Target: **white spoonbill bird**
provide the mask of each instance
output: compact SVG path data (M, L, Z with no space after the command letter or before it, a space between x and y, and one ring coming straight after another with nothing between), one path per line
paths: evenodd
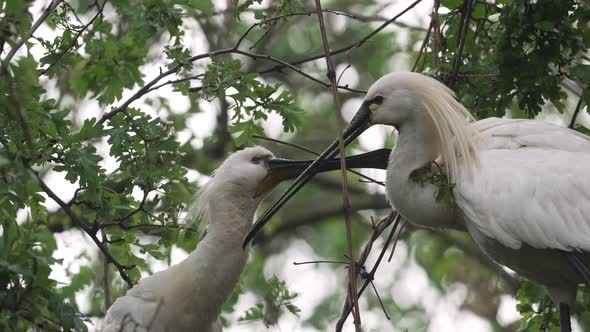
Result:
M417 73L399 72L385 75L371 86L359 110L343 133L347 145L371 125L381 124L394 126L399 132L396 146L389 159L386 178L386 188L389 201L407 220L419 227L436 228L451 228L467 230L481 250L494 260L545 286L554 302L559 306L562 331L571 331L569 307L575 300L578 283L585 282L590 285L590 203L590 178L587 173L590 162L590 139L576 131L532 120L516 120L492 118L475 122L469 112L455 97L453 92L435 79ZM339 141L335 141L300 175L283 195L254 225L245 242L269 220L271 216L315 174L323 159L335 157Z
M117 299L109 309L103 322L101 332L145 332L176 331L206 332L221 331L221 325L216 321L224 303L232 293L238 281L248 257L248 251L241 248L241 241L251 225L256 208L264 196L281 181L297 177L312 161L299 161L275 158L271 152L261 147L252 147L237 152L228 157L215 172L212 178L199 192L187 219L200 217L202 222L208 222L207 234L194 251L184 260L178 264L143 279L124 296ZM362 160L367 157L377 167L381 167L387 157L381 150L350 159L351 168L360 163L367 168L367 163ZM330 160L321 165L320 172L340 169L340 160Z

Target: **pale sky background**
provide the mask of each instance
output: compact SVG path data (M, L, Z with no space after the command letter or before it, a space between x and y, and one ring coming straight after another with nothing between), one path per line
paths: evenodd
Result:
M409 246L401 240L391 263L382 262L374 282L382 294L390 293L401 308L421 307L430 318L429 331L453 332L468 331L493 331L489 323L471 312L460 308L468 292L464 284L454 284L444 293L431 285L426 272L412 259L407 259ZM335 272L330 267L309 265L293 266L291 262L328 258L318 256L306 241L296 239L287 250L268 259L264 269L267 278L274 274L287 282L289 289L300 294L294 302L301 310L301 320L290 314L283 315L276 327L270 327L269 331L318 331L302 325L302 321L314 314L311 309L326 296L335 292L344 292L345 273ZM70 282L64 270L69 267L72 273L89 262L86 258L76 258L84 252L93 257L98 257L98 249L79 229L55 234L59 246L54 256L65 261L62 266L53 266L51 277L65 284ZM200 106L204 111L193 116L188 123L191 131L198 138L191 142L196 146L202 146L202 139L210 135L214 127L219 106L217 101L210 103L201 100ZM380 309L368 310L365 298L360 299L363 325L367 331L391 331L391 323L385 319ZM202 32L194 21L187 21L184 26L192 32L185 34L184 43L195 55L208 51L208 46ZM361 147L366 151L383 147L385 138L393 132L390 128L372 127L359 138ZM47 183L64 200L71 198L77 186L65 180L63 173L49 172L46 178ZM158 96L169 99L173 112L185 112L189 107L188 98L172 91L172 87L168 86L148 94L150 98ZM149 53L153 60L141 68L146 82L158 75L160 67L164 67L166 63L161 52L162 44L157 42ZM84 112L75 121L82 123L84 119L99 116L106 110L100 108L97 102L90 100L77 100L67 97L63 103L71 107L83 108ZM400 21L411 24L425 26L432 5L431 1L424 1L402 17ZM519 318L513 297L504 295L498 317L500 324L508 324ZM255 304L257 299L253 294L247 293L241 296L235 312L229 318L235 322L247 309ZM544 120L563 125L570 119L574 106L570 105L568 113L561 114L546 110L538 117ZM269 137L284 138L279 117L271 114L265 126L265 132ZM410 4L410 0L387 1L383 0L383 4L390 3L379 14L391 18ZM116 160L108 155L108 146L106 140L96 146L104 159L101 165L109 172L117 168ZM343 76L341 84L366 90L369 86L358 86L358 73L351 67ZM233 332L260 331L265 329L261 323L238 323L225 330ZM360 97L343 104L344 118L349 121L361 102ZM391 70L409 70L406 57L396 56L390 60ZM145 98L141 98L131 105L158 116L157 103L152 106L145 104ZM31 11L36 19L48 4L50 0L39 0L32 6ZM341 16L331 16L328 22L343 30L348 23L348 18ZM57 96L55 82L42 77L49 98ZM77 296L81 311L87 310L89 291L82 291ZM52 38L56 33L43 24L34 35ZM175 247L172 254L173 264L182 260L188 254ZM305 42L295 34L287 36L289 41L305 49ZM165 269L166 265L148 256L154 271ZM188 178L192 181L206 181L206 177L190 170ZM589 127L590 121L587 112L581 111L578 122ZM403 331L413 319L410 315L402 320L396 331ZM390 25L386 30L396 30L401 38L408 37L404 29ZM384 179L384 172L372 170L365 173L379 179ZM31 51L38 60L43 54L42 47L36 46ZM190 136L190 132L178 132L178 140L185 142ZM107 19L116 15L108 3L104 14ZM51 211L58 208L56 203L47 197L46 205ZM224 9L225 1L215 0L215 10ZM123 99L127 98L136 91L138 87L124 92ZM198 62L196 68L203 68L209 63L209 59ZM320 59L312 65L325 67L324 59ZM350 317L344 331L353 331ZM26 211L20 211L19 219L25 219ZM375 245L378 249L384 242L380 238ZM87 22L90 16L82 16L82 21ZM580 330L579 326L574 322L574 331ZM268 7L268 1L264 1L261 7ZM375 185L370 190L383 190ZM331 99L328 89L324 97ZM24 54L25 46L17 54ZM370 267L376 257L369 260ZM381 22L370 24L377 27ZM330 331L335 324L335 320L330 326ZM312 67L308 64L302 68Z

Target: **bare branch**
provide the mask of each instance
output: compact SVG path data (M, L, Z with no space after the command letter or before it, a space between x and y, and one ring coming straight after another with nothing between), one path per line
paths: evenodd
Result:
M358 41L336 50L330 51L329 54L331 56L349 51L350 51L361 46L365 43L371 38L379 32L389 25L394 23L398 18L402 16L423 0L416 0L406 8L396 15L390 19L385 22L366 36L362 38ZM290 62L291 65L296 66L308 62L323 58L325 57L325 53L321 53L316 55L299 60L298 61ZM278 65L258 72L261 75L282 70L285 66Z
M244 55L250 57L254 59L263 59L271 61L277 63L290 69L309 79L326 87L331 87L332 83L337 88L353 92L364 94L366 91L349 88L346 86L339 86L336 81L329 83L324 82L306 73L302 70L295 66L287 62L274 57L270 55L262 54L258 54L240 50L235 50L234 54L235 53Z
M338 128L338 136L340 156L343 202L343 211L345 219L348 247L348 253L350 266L354 267L355 263L352 239L352 227L350 215L350 206L348 190L348 185L346 167L346 162L345 147L343 135L343 129L340 97L338 93L336 73L331 59L329 43L326 32L320 0L315 0L315 4L317 12L327 68L327 75L331 83L332 94L335 106L337 124ZM354 268L350 268L348 279L348 291L349 297L352 297L354 323L356 332L361 332L361 318L357 299L355 295L357 290L356 285L356 272Z
M333 14L339 16L345 16L349 18L357 20L361 22L381 22L389 20L389 18L377 14L369 15L365 15L347 12L342 10L322 9L323 13ZM412 30L424 32L427 30L420 26L413 25L400 22L393 22L393 24L402 28L406 28ZM213 12L212 15L223 15L234 11L233 7L229 9L221 10ZM261 11L270 12L275 8L265 8L261 9L256 9ZM199 18L208 16L204 14L200 14L195 16ZM314 11L310 11L309 15L317 13ZM244 11L252 11L252 9L248 9ZM308 15L307 12L301 14L304 15Z
M107 258L103 255L101 260L103 264L103 287L104 295L105 311L108 310L111 304L110 287L110 270ZM102 228L101 232L103 244L105 248L108 248L106 232Z
M197 74L186 77L181 78L174 80L170 80L164 83L155 86L147 90L146 93L156 90L164 86L192 80L196 79L200 79L204 77L206 75L202 73L199 74Z
M373 243L379 238L383 231L393 223L394 224L382 249L372 269L365 276L365 281L355 297L358 299L374 278L376 272L392 240L394 234L399 224L401 217L396 211L392 211L389 216L382 220L376 225L373 228L373 233L365 246L357 264L359 266L364 266L365 263L372 249ZM341 316L336 325L336 331L341 332L344 324L352 308L351 303L351 299L347 297Z
M386 27L394 23L398 18L402 16L423 0L416 0L406 8L374 30L366 36L355 42L344 47L329 52L328 54L331 56L350 51L361 46L371 38ZM288 63L291 66L296 66L323 58L327 55L324 53L323 53L312 56L306 58ZM269 73L278 72L288 67L283 64L279 64L272 67L262 70L257 73L260 75L264 75ZM194 92L202 91L203 87L197 87L189 89L189 91ZM307 15L307 13L298 13L301 15ZM345 85L345 87L339 86L340 89L347 88ZM356 90L353 92L361 92L361 90ZM366 93L366 91L362 91L362 93Z
M434 19L433 17L430 24L425 37L420 48L419 52L411 71L415 72L418 66L419 62L422 57L430 38L430 35L434 25Z
M574 112L572 118L568 127L572 129L574 128L576 121L578 115L580 110L583 103L583 98L580 96L579 100L577 104Z
M457 44L456 51L453 63L453 68L448 78L448 85L451 89L457 81L457 77L462 60L462 56L466 39L467 32L469 29L469 21L471 17L472 7L472 0L464 0L464 3L461 12L462 19L460 23L459 30L459 37L457 40Z

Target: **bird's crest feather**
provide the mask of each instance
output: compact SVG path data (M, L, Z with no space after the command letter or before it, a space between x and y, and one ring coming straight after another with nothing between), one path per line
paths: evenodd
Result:
M185 218L185 224L189 227L194 225L198 222L197 231L199 238L202 238L209 223L209 218L210 214L209 209L211 197L211 188L213 184L214 180L214 173L210 175L213 177L198 190L194 197L192 201L193 202L189 208L187 214Z
M441 158L447 167L449 179L454 182L457 181L458 175L463 173L470 174L478 165L477 148L476 150L473 130L468 124L475 120L468 110L457 100L454 92L443 84L433 79L428 78L430 84L422 84L420 89L414 90L421 95L419 99L422 103L424 109L432 120L441 144ZM458 169L463 167L463 171Z

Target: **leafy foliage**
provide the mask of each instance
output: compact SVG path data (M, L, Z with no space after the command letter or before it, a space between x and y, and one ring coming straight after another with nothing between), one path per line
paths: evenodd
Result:
M249 308L239 320L242 321L249 321L262 320L267 327L276 324L278 320L282 306L291 313L298 316L300 311L300 309L292 303L292 300L296 298L298 294L289 291L285 281L280 280L275 274L272 277L268 279L265 288L263 297L264 299L264 303L258 303L253 307Z
M559 313L557 307L551 300L543 288L525 279L521 279L521 286L516 295L518 302L517 309L522 316L520 321L521 325L520 330L525 331L533 330L546 331L560 331L559 324ZM588 312L590 306L588 301L589 295L587 287L583 287L579 293L577 300L572 309L572 314L582 317Z
M256 79L257 74L245 74L240 71L241 62L236 59L209 65L203 81L209 101L216 97L221 98L230 98L234 103L235 112L232 118L234 122L228 130L232 133L240 133L236 140L236 145L242 145L249 141L254 134L259 135L264 134L263 129L255 120L266 120L269 113L274 112L281 116L284 131L292 133L299 122L297 113L302 111L294 103L294 96L287 91L279 91L280 84L271 85L262 83ZM230 87L237 92L227 94Z

